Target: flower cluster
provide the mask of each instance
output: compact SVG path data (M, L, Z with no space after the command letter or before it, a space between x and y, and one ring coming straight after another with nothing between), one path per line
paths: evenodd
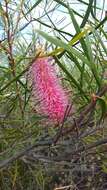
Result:
M51 57L44 57L40 58L37 58L35 62L32 64L31 69L31 75L33 87L32 86L33 95L34 97L38 97L39 103L39 109L37 110L39 113L49 117L52 121L62 122L64 117L65 112L67 108L68 102L68 98L65 92L60 83L60 81L57 75L56 71L54 67L51 63L52 59Z

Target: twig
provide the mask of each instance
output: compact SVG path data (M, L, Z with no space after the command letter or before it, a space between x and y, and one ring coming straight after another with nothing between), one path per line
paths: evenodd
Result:
M52 140L48 141L44 141L46 142L42 141L41 143L41 141L24 149L25 150L20 151L13 156L12 156L9 158L1 162L0 163L0 169L7 166L14 161L23 156L27 154L35 148L35 147L40 146L47 146L52 145L53 140L52 142Z
M68 106L70 105L68 105L65 111L64 117L62 123L61 127L60 128L58 133L57 134L57 135L54 140L54 144L56 144L60 137L61 137L63 128L64 127L64 123L68 116L72 108L72 105Z
M10 81L3 87L0 89L0 93L6 89L7 87L18 79L29 70L30 67L37 58L38 57L40 53L38 53L31 61L28 65L27 68L24 69L19 75L15 77Z
M84 119L85 116L86 118L86 115L90 113L95 107L96 106L97 98L94 102L94 100L91 100L90 104L86 106L85 110L83 110L79 117L80 118L78 118L75 120L78 125L78 127L81 127L81 125ZM65 135L73 131L75 127L75 121L69 129L64 129L62 133L62 135ZM104 95L107 91L107 85L106 85L101 88L101 89L96 95L100 97Z
M66 185L68 186L64 186L53 189L56 190L64 190L65 189L66 190L71 187L73 187L73 185Z
M103 138L105 139L102 139L91 144L92 145L86 145L88 146L84 147L83 146L76 150L72 151L72 152L65 155L58 156L54 158L50 157L40 156L42 157L37 156L38 159L41 159L42 158L46 160L57 161L55 162L64 161L69 161L73 155L77 154L78 153L83 152L96 147L107 143L107 138ZM53 143L53 139L51 139L47 141L39 141L39 142L35 144L30 146L7 159L1 162L0 163L0 168L6 167L8 164L25 155L29 153L28 152L32 151L35 147L42 146L51 146ZM95 108L96 102L97 101L91 101L91 102L81 114L79 118L77 120L78 123L80 120L80 124L82 122L84 118L84 113L85 115L87 114L93 109ZM107 85L105 85L100 91L97 95L102 96L107 92ZM75 125L75 124L69 129L64 131L63 129L62 134L62 135L66 135L72 131L74 129ZM79 123L78 124L80 127Z
M87 145L86 147L82 147L76 150L72 151L72 152L65 155L63 155L57 156L53 158L48 156L36 155L35 154L35 159L40 160L46 160L58 162L61 161L70 161L72 156L78 153L79 155L79 153L88 151L88 150L96 147L107 143L107 138L103 138L105 139L102 139L91 144L92 145ZM50 140L48 141L42 141L41 143L41 141L37 143L26 148L26 149L19 152L13 156L12 156L9 158L1 162L0 163L0 169L1 169L7 166L14 161L23 156L27 154L35 148L39 146L48 146L52 145L52 142L54 141Z

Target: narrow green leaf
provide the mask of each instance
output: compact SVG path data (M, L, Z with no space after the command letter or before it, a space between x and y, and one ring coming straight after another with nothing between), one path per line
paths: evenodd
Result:
M72 82L73 84L74 82L74 84L78 89L84 96L87 100L89 100L85 93L79 84L72 75L66 68L59 60L57 57L55 57L57 62L60 67L64 72L64 74L65 72L68 77Z
M78 58L83 62L89 67L91 66L89 60L81 53L72 47L68 44L67 44L64 42L51 36L50 36L44 32L39 30L36 30L39 34L49 41L53 44L55 44L57 46L61 47L67 51L67 52L71 53ZM95 78L98 85L99 87L100 85L100 81L97 73L94 67L95 72L94 70L94 72L92 71L93 74Z
M98 85L100 86L100 79L99 72L95 64L95 63L92 51L91 44L90 40L88 36L85 37L87 38L85 38L87 46L88 54L90 58L90 67L94 76L96 80Z
M81 29L76 20L72 10L71 8L68 8L69 13L71 17L73 24L77 34L79 34L81 31ZM80 42L82 47L88 59L90 59L88 53L87 47L85 42L83 37L82 39L81 37Z
M73 54L82 61L85 62L89 67L89 62L85 56L81 53L72 47L68 44L67 44L61 40L57 39L54 37L50 36L46 33L42 31L38 30L35 31L40 34L42 36L47 40L53 44L57 46L61 47L67 51L68 52L72 53Z
M60 0L53 0L64 7L68 9L68 5L67 4ZM80 17L83 18L83 16L74 10L73 11L74 13Z
M89 2L87 10L85 14L82 22L80 27L82 27L80 28L84 27L88 20L90 13L92 9L93 0L89 0Z
M107 110L107 108L106 101L102 98L98 98L97 100L101 108L101 116L100 120L102 120L103 116L104 117Z
M95 34L97 38L103 49L106 55L107 55L107 49L105 45L104 44L104 43L101 38L97 31L95 31Z
M29 14L32 10L42 2L42 0L37 0L36 2L29 10L25 15Z

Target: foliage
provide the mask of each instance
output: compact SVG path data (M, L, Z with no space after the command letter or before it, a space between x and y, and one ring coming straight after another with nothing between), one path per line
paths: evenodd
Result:
M34 1L24 0L17 1L9 0L2 0L0 3L0 190L6 190L15 189L19 190L28 189L32 190L35 189L39 190L54 189L59 186L71 189L107 189L106 179L107 175L107 166L106 162L107 156L106 150L107 142L106 128L107 104L106 96L107 88L107 49L106 47L107 35L105 27L107 16L103 16L104 12L104 0L103 3L103 8L99 7L94 0L87 1L81 0L74 1L48 0L38 0ZM74 112L71 116L66 112L63 123L57 125L50 123L48 119L36 113L36 106L32 99L32 89L29 83L28 72L31 65L40 55L38 49L38 45L44 46L46 51L44 56L52 56L55 60L55 65L62 84L69 92L70 102L72 104L69 108L68 113L73 105ZM97 16L100 11L102 17L98 18ZM83 11L79 10L83 7Z

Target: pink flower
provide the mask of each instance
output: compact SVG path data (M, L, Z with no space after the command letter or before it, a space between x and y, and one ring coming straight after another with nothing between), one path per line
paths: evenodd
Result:
M57 76L55 68L51 64L52 58L50 57L45 57L41 58L37 58L37 60L32 64L31 69L31 75L33 87L32 86L33 95L36 99L37 97L39 101L40 102L38 110L37 110L39 113L49 117L52 121L62 122L64 117L64 115L68 105L68 98L65 92L60 83L60 81L58 77Z

